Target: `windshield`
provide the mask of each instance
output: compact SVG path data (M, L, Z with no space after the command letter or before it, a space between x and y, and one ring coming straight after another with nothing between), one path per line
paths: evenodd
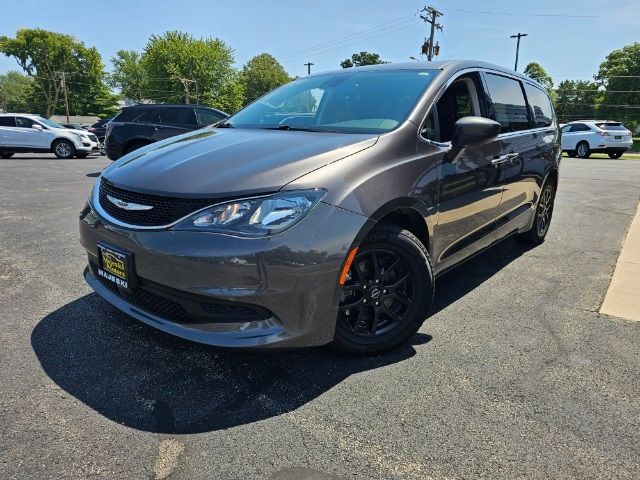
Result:
M299 129L317 131L331 131L343 133L382 133L392 130L405 121L422 94L439 72L435 70L355 71L312 76L297 80L283 86L264 96L229 118L223 126L234 127L285 129Z
M36 117L36 120L41 123L51 128L64 128L59 124L49 119L48 119L41 117Z

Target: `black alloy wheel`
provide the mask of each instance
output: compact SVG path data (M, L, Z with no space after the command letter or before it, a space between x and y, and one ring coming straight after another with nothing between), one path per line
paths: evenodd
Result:
M620 158L623 154L623 152L612 152L607 155L612 159L616 159Z
M527 231L517 235L516 239L522 242L536 245L543 243L549 230L553 212L555 197L555 191L553 183L548 181L543 187L540 193L536 207L535 214L531 228Z
M350 267L341 294L334 345L343 351L360 354L375 353L395 347L416 333L426 317L433 297L433 277L431 265L426 249L412 233L392 225L382 225L374 230L364 241Z

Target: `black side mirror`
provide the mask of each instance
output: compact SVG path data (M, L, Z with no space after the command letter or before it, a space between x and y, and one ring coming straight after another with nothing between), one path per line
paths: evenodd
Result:
M452 147L457 148L462 148L467 146L481 144L494 139L499 135L501 126L498 122L483 117L473 116L468 116L459 119L454 125L454 130L452 142Z

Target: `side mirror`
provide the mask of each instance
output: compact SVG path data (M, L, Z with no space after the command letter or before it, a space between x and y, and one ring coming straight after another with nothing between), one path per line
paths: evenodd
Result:
M32 128L37 130L39 131L43 131L43 127L41 125L37 124L33 124L32 127Z
M459 119L454 125L454 131L452 141L452 147L457 148L463 148L472 145L482 144L494 139L499 135L501 126L498 122L483 117L473 116L468 116Z

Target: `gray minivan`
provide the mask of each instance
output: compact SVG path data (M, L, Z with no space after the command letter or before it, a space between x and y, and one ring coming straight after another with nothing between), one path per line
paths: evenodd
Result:
M103 171L80 217L81 241L89 256L84 278L98 294L119 309L153 327L190 340L223 347L275 348L331 344L343 351L367 355L394 347L414 335L428 315L438 275L509 235L534 244L544 241L553 211L561 152L559 131L552 105L544 89L532 80L508 69L476 61L376 65L317 74L301 78L272 91L218 125L164 140L129 153Z

